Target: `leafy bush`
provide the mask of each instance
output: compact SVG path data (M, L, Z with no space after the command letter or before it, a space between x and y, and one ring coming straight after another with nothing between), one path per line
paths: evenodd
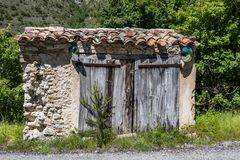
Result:
M91 115L93 117L87 117L86 120L87 125L94 128L95 132L96 132L95 135L94 135L97 141L98 147L102 148L103 145L110 141L112 133L109 123L111 113L109 112L111 108L110 107L111 98L104 96L101 91L98 85L98 83L94 83L94 85L91 92L92 97L90 97L91 102L92 103L87 102L89 97L81 98L81 102L80 100L82 106L87 109L87 110Z
M239 79L240 75L240 30L239 26L240 22L240 14L237 9L240 5L239 1L233 0L218 0L213 1L196 1L194 5L187 5L180 9L176 14L176 25L172 26L179 32L196 36L198 40L201 44L196 53L197 71L197 99L196 104L199 112L211 109L220 110L226 110L239 109L240 105L240 83Z
M12 36L9 28L5 29L0 30L0 85L0 121L7 121L11 122L16 121L18 122L22 120L22 116L23 112L22 111L23 101L22 80L22 71L19 60L19 48L17 44L17 43Z

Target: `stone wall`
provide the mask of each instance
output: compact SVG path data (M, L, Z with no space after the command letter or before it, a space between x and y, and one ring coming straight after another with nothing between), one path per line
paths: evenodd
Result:
M22 54L22 63L24 71L23 78L24 83L23 87L24 93L24 115L26 120L25 123L23 139L27 140L34 139L44 139L59 136L67 135L78 127L78 122L79 98L78 94L79 80L79 75L71 62L69 54L64 45L46 50L44 50L39 47L28 46L26 45ZM21 49L23 49L22 45Z

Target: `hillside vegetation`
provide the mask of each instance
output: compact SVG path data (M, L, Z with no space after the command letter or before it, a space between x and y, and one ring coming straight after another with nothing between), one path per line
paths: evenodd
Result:
M10 22L13 27L11 28L15 31L23 31L24 27L29 26L36 26L40 27L43 26L56 25L60 25L66 27L79 27L94 26L96 22L95 18L95 14L100 8L99 1L83 1L85 0L80 1L68 0L69 1L63 0L0 0L0 28L7 27ZM106 1L102 0L101 4Z

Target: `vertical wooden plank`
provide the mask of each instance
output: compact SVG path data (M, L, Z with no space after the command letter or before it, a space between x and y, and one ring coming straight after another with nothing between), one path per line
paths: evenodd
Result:
M128 133L132 132L132 122L133 92L133 74L132 70L133 65L130 63L123 62L121 68L114 68L114 78L113 95L112 104L114 107L112 111L113 111L112 124L114 131L120 134L124 133ZM117 64L121 62L117 61L116 61Z
M95 67L85 66L85 68L87 75L86 77L82 76L81 75L80 82L80 96L86 96L89 102L90 102L91 93L90 93L95 82L97 82L100 88L104 95L107 95L106 90L107 92L107 86L106 84L108 76L107 73L107 68L103 67ZM79 129L83 131L86 130L90 129L89 127L86 123L85 119L90 116L90 115L85 108L81 105L80 106L79 125ZM103 61L96 59L98 58L90 57L86 57L83 59L83 63L98 63L105 64L106 62L107 61Z
M136 71L135 78L135 93L134 97L136 110L134 116L134 127L135 131L145 131L159 126L164 128L169 129L178 125L178 93L178 80L179 68L170 67L168 68L143 68L139 69L137 65L144 64L170 64L175 63L179 61L179 57L169 57L168 59L164 59L159 58L154 62L151 63L147 61L141 63L141 61L135 61L136 66L135 67Z

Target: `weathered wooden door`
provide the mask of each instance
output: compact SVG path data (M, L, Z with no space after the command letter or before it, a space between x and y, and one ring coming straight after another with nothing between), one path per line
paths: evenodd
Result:
M84 64L84 67L86 71L87 75L80 77L80 95L84 95L90 99L90 92L95 82L98 82L99 86L102 90L103 94L109 97L112 97L111 105L113 106L112 110L111 125L115 132L119 133L128 133L132 132L133 116L132 109L133 111L133 75L131 71L133 67L131 63L127 63L126 61L121 61L112 59L110 60L101 60L96 57L88 56L90 57L82 57L81 60ZM89 129L85 121L86 116L90 116L86 109L82 106L80 106L79 125L79 130L85 130Z
M112 115L110 123L114 131L120 134L123 133L127 133L139 131L145 131L159 126L167 129L178 126L178 105L179 71L179 56L174 57L149 59L141 60L117 60L111 59L109 60L105 59L101 60L96 57L89 56L81 58L81 60L85 65L85 69L87 74L86 77L82 76L80 78L80 95L84 95L90 98L90 91L95 82L98 82L101 89L104 94L112 98L111 104L113 107L111 111ZM79 127L80 130L90 129L85 122L85 118L90 115L84 107L80 106Z
M134 131L145 131L153 128L160 127L167 129L178 126L178 106L179 70L179 57L175 57L161 58L160 57L156 59L148 59L143 62L139 60L135 62L135 87L134 97L135 101L134 118Z

